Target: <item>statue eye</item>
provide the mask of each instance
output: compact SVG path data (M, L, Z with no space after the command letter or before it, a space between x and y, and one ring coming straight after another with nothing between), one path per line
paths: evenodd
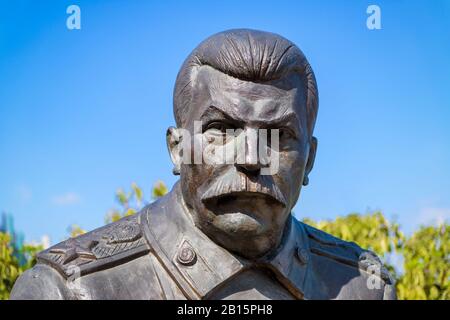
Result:
M291 139L295 138L295 134L293 133L291 129L287 128L280 128L279 131L279 138L282 139Z
M214 121L207 125L206 130L206 131L211 130L217 130L224 134L225 134L227 129L234 129L234 127L226 123L219 121Z

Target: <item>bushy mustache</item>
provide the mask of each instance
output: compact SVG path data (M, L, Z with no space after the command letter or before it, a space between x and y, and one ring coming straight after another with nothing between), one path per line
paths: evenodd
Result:
M285 207L287 206L286 200L283 194L270 175L260 175L254 178L250 178L244 174L234 170L230 170L222 176L216 178L216 180L204 193L201 198L202 202L215 198L234 193L245 192L260 194L271 197Z

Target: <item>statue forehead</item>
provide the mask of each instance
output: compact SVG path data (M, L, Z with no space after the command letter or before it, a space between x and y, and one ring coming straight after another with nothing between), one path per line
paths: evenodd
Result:
M235 78L217 70L209 66L201 66L196 72L193 88L193 103L195 107L191 109L190 119L198 119L203 113L207 112L208 107L213 106L223 111L232 116L248 121L255 120L261 121L270 120L281 116L290 110L297 112L305 108L299 108L304 102L302 95L302 82L299 76L295 75L289 76L282 79L261 83L256 83Z

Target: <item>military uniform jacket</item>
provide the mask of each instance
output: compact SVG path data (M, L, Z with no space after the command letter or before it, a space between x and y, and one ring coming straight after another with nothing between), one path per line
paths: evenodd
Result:
M378 258L371 252L362 249L354 243L346 242L298 221L291 216L282 243L273 254L255 261L249 261L231 253L213 242L194 225L182 204L180 187L178 183L169 194L135 214L93 231L60 243L38 254L38 263L19 277L11 294L11 299L396 299L392 280Z

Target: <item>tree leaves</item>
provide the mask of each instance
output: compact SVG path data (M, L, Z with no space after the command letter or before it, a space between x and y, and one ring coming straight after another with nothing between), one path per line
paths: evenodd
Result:
M15 251L11 243L11 238L9 234L0 232L0 300L8 299L14 283L20 274L33 266L36 262L35 256L37 252L43 249L41 246L25 245L18 251ZM26 260L25 264L20 264L17 255L22 255Z
M406 299L441 299L445 300L450 299L450 275L449 271L450 261L450 226L445 223L437 227L431 226L422 226L405 241L404 245L401 249L404 259L404 274L398 280L397 288L399 297Z
M168 191L167 187L166 186L162 181L159 181L155 183L155 184L152 191L152 195L153 199L156 199L161 197L165 195Z
M116 199L121 207L122 208L117 209L113 209L107 214L106 219L106 223L114 222L120 219L120 218L134 214L142 209L147 202L144 198L144 193L142 189L134 181L131 185L131 190L128 192L126 192L122 189L118 189L116 193ZM152 199L156 199L165 195L168 191L166 185L161 181L157 181L154 185L152 190L151 197Z

